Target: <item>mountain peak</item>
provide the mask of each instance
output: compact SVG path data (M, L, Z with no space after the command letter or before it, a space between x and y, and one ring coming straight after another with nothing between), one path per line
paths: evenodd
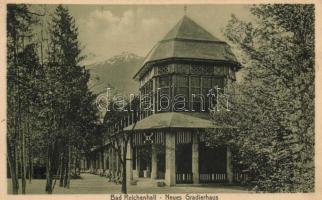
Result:
M97 85L91 89L96 93L105 92L107 87L113 87L115 91L117 90L125 94L131 93L135 93L138 89L138 83L132 79L133 75L139 68L143 60L143 58L133 53L127 52L123 52L120 54L112 57L102 62L97 63L87 66L90 70L92 85Z
M130 52L125 51L123 52L118 55L113 56L106 61L107 62L111 63L112 64L118 62L127 62L135 60L141 59L141 57L135 54Z

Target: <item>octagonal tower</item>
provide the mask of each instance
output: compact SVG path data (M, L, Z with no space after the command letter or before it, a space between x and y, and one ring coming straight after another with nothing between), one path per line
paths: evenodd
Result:
M225 162L227 164L206 162L207 160L200 162L199 153L205 158L216 154L216 152L210 153L199 139L200 132L206 129L215 128L213 123L208 114L208 109L213 106L209 100L209 91L217 87L222 88L231 81L235 81L235 73L241 67L227 43L218 39L188 17L184 16L166 35L162 40L157 43L147 55L139 71L133 77L140 82L140 92L144 101L144 96L149 97L143 103L141 108L148 108L151 104L151 109L141 112L140 120L135 124L124 128L124 131L131 131L133 138L132 146L129 150L134 149L135 165L129 164L134 166L138 177L142 176L141 156L138 150L143 146L151 145L151 163L146 165L146 170L151 169L151 179L164 178L167 185L174 185L180 183L204 183L220 181L227 181L231 184L233 175L231 161L231 153L228 147L223 152L224 158L217 157L220 162ZM164 155L157 150L158 146L164 148Z
M152 95L153 113L163 112L192 111L192 112L201 111L207 111L210 105L207 96L209 90L217 86L222 89L229 80L235 80L235 73L240 66L227 43L218 39L211 34L188 17L184 16L166 35L162 40L157 43L147 55L140 70L135 74L134 78L140 82L140 93L143 95ZM161 96L168 96L171 102L168 102Z

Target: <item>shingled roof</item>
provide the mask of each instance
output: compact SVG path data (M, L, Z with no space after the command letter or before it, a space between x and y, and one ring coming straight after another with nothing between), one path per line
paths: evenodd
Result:
M184 16L166 35L163 39L156 44L148 54L145 59L143 63L142 67L139 72L133 77L137 79L143 75L147 69L147 63L154 62L160 60L170 59L172 58L201 60L216 61L221 61L238 64L237 60L231 50L229 45L225 42L220 40L215 37L210 33L188 17Z
M217 124L212 120L208 113L204 112L166 112L154 114L137 122L133 129L133 124L123 129L125 131L141 131L153 129L176 128L198 128L207 129L222 128L233 129L237 127L234 127L225 125Z
M184 16L167 34L162 40L162 41L174 39L188 39L195 40L214 41L219 41L220 43L220 40L216 38L210 33L195 22L188 17Z

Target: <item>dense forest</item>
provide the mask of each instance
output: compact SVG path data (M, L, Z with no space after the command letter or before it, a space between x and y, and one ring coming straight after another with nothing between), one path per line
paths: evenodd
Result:
M239 20L236 16L232 16L225 30L226 37L238 52L239 60L243 65L243 79L226 88L226 93L229 97L230 108L231 112L226 112L222 109L212 114L215 122L224 125L235 127L234 131L226 130L209 131L207 137L211 140L226 142L236 150L234 163L244 165L251 177L247 184L256 191L277 192L314 192L314 97L315 64L314 43L314 5L267 5L253 6L250 11L258 20L252 23ZM226 106L226 102L222 102L222 106Z
M26 5L20 4L7 6L7 102L7 114L8 118L7 133L7 152L8 168L12 182L12 190L14 194L18 193L20 188L23 195L26 190L26 178L33 179L33 165L35 159L46 166L46 185L44 189L49 194L53 192L56 182L53 176L59 175L59 186L69 187L72 174L77 168L81 156L87 153L95 143L98 127L97 111L94 103L95 97L88 88L89 72L80 63L84 57L78 39L78 32L74 19L63 5L59 5L51 16L46 9L35 12ZM21 184L18 182L21 177Z

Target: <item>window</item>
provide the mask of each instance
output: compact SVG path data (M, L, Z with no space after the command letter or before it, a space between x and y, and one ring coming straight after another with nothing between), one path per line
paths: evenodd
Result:
M163 76L159 77L159 86L160 88L165 87L169 87L170 83L170 76Z
M200 88L200 77L196 76L191 76L191 87L194 88Z
M141 86L141 108L143 111L147 111L152 109L153 97L153 80L149 80L142 88Z
M207 111L209 108L214 106L214 96L217 92L216 88L218 87L222 89L224 85L224 77L217 77L205 75L204 76L198 75L189 75L181 74L179 75L175 74L173 75L163 75L156 78L157 82L156 91L158 95L156 95L156 107L157 111L183 111L187 110L196 111ZM149 94L153 89L152 82L146 84L144 88L145 93ZM193 69L197 71L201 69L200 67L194 65Z
M214 99L214 95L216 95L217 91L216 89L219 88L223 89L224 84L223 83L223 78L206 77L202 77L202 93L205 98L205 110L208 110L208 108L213 107Z
M188 76L175 76L174 93L173 99L174 107L173 106L174 111L183 111L189 108L188 107L189 86Z
M201 77L199 76L191 76L191 95L190 93L191 98L190 102L191 104L191 110L200 111L202 107L204 101L201 94Z
M212 83L212 78L210 77L203 77L202 80L202 93L204 96L206 98L210 91L213 87L211 86L213 86Z
M187 87L188 85L188 77L186 76L176 76L175 79L175 86L180 87Z
M171 85L171 76L160 76L158 80L158 94L157 107L158 111L170 111L171 105L170 87Z

